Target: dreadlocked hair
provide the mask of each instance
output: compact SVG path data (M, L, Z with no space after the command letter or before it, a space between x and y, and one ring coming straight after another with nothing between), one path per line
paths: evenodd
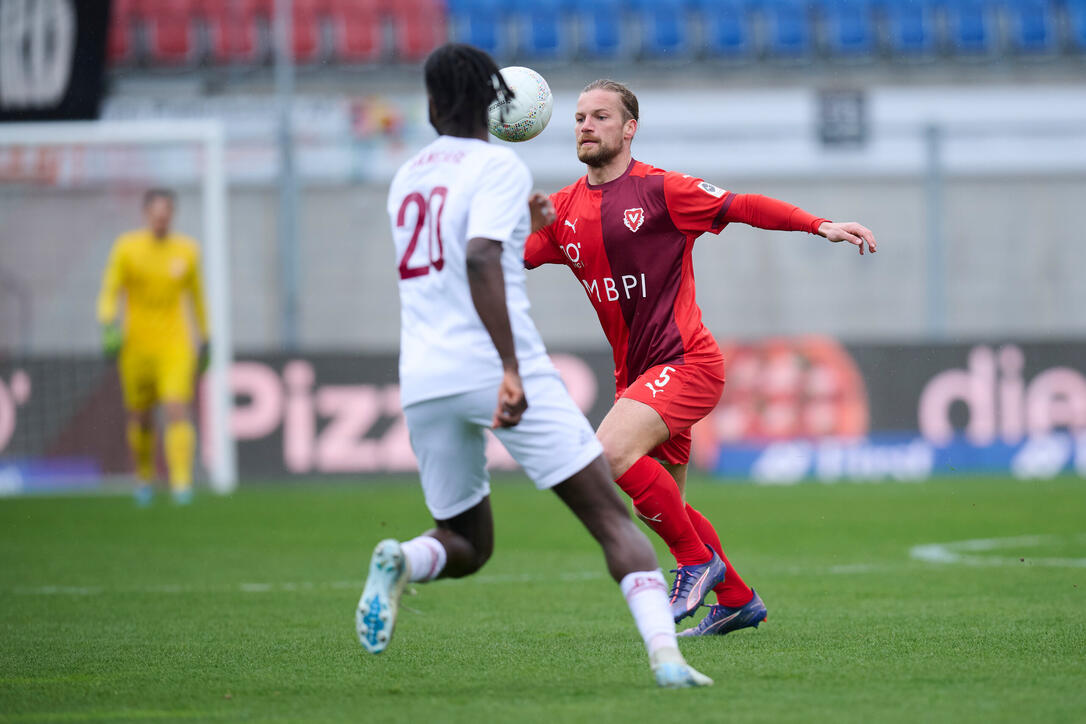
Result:
M438 133L467 136L487 127L488 107L496 100L507 102L513 98L514 94L502 77L496 64L487 53L467 44L449 43L434 50L427 58L424 69L425 84L432 101L431 121Z

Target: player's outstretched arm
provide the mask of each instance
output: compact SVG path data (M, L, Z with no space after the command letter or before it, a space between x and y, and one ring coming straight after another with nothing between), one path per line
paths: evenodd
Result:
M846 241L857 246L860 254L864 254L865 244L869 253L875 253L877 249L877 241L871 231L861 224L854 222L842 222L838 223L825 221L819 225L818 233L832 242Z
M502 362L504 372L499 391L498 403L492 423L493 427L511 427L517 425L528 405L519 374L519 369L507 306L503 271L501 263L502 245L499 241L476 237L469 241L466 254L467 274L474 306L493 342Z
M757 194L735 194L725 200L726 208L723 220L727 222L737 222L768 230L805 231L820 235L832 242L846 241L858 246L860 255L864 253L865 247L873 254L877 249L877 242L872 232L862 225L855 222L833 222L817 217L802 209L786 202Z

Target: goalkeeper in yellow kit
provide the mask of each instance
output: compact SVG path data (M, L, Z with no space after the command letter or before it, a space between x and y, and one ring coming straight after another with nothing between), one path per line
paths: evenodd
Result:
M185 504L191 501L195 435L190 409L196 372L207 367L208 333L201 281L199 248L193 239L170 231L176 201L173 191L153 188L145 193L142 206L147 228L126 232L115 240L103 278L97 309L106 357L117 358L127 416L127 435L140 482L135 494L138 503L147 504L151 501L155 450L154 407L162 404L166 425L164 443L171 490L175 502ZM191 315L185 305L186 297L191 305Z

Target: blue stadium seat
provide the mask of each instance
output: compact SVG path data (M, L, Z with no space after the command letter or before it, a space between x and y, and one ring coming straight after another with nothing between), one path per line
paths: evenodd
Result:
M550 60L563 58L571 52L572 46L562 24L567 8L567 3L562 0L529 0L521 3L515 11L518 18L520 44L519 51L532 59Z
M876 48L877 35L872 0L824 0L821 8L824 22L826 48L834 56L858 59L872 56Z
M766 50L768 54L779 59L800 60L808 58L812 50L812 35L807 3L802 0L755 0L754 4L765 18L768 31Z
M988 55L995 51L995 38L992 27L994 3L987 0L947 0L946 5L948 25L948 39L951 51L958 55Z
M754 47L753 32L751 25L751 18L744 0L694 0L693 8L700 16L706 52L713 56L738 59L752 55Z
M1008 0L1005 6L1006 15L1009 21L1008 36L1012 48L1021 53L1034 54L1054 53L1058 48L1053 4L1048 0Z
M1069 35L1069 39L1071 47L1079 52L1086 52L1086 0L1067 0L1067 15Z
M883 9L887 30L887 42L890 50L895 56L918 58L932 55L937 47L936 0L886 0Z
M619 56L624 49L622 37L624 4L619 0L583 0L575 5L575 13L581 27L580 39L581 51L587 56L599 58L613 58Z
M504 4L498 0L448 0L449 21L456 41L471 44L493 55L503 55L508 48L508 41L505 34L504 13Z
M641 51L646 58L677 58L690 53L686 20L686 8L682 0L649 0L639 4L638 12L641 22Z

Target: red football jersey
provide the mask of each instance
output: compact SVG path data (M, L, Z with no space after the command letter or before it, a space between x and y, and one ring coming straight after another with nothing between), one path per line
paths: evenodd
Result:
M727 213L736 195L702 180L632 161L624 175L602 185L589 184L586 177L550 196L556 212L556 221L527 238L524 263L529 269L548 263L566 264L581 283L595 309L613 351L617 386L624 388L650 367L666 363L682 363L720 356L720 349L701 321L701 312L696 302L692 258L693 243L704 231L719 233L728 222Z

